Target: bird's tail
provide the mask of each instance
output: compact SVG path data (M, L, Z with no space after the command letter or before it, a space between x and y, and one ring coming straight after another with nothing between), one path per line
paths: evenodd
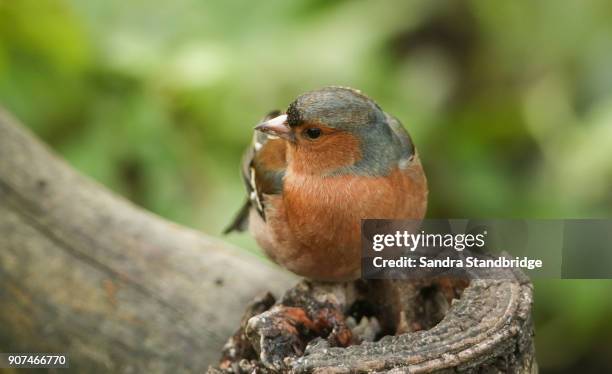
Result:
M228 234L234 231L242 232L246 230L248 225L248 219L251 202L248 198L240 210L230 224L223 230L223 234Z

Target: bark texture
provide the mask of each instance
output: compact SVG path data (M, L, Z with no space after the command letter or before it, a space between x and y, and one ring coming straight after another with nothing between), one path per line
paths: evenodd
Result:
M256 258L197 232L166 221L140 209L79 174L59 159L4 111L0 110L0 352L65 352L69 354L72 368L79 372L201 372L210 364L217 361L223 344L239 322L243 310L253 297L264 290L282 291L295 283L295 278Z
M463 293L460 299L455 300L442 321L431 329L394 336L387 336L376 342L365 342L360 345L345 348L313 349L305 356L291 363L292 369L297 372L336 373L382 371L388 371L392 373L454 373L458 372L477 373L537 373L533 342L533 329L531 317L532 287L527 281L517 280L513 281L503 280L473 280Z
M268 373L279 371L297 373L354 373L369 372L416 373L537 373L533 341L533 328L531 316L532 286L522 273L499 269L495 275L496 279L472 279L464 290L463 280L435 279L430 281L380 280L333 285L304 281L290 290L273 307L268 300L262 313L263 303L258 299L249 310L239 330L228 343L218 367L208 369L211 374L237 374L257 372ZM352 330L353 345L338 344L336 329L328 328L321 333L319 326L346 326L345 319L354 318L355 304L370 312L358 314L357 319L376 319L382 327L383 337L375 342L360 338L357 327ZM336 311L328 324L320 322L321 315L328 315L330 307Z

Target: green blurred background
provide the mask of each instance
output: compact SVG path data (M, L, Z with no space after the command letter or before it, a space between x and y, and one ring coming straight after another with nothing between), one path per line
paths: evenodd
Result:
M512 218L562 218L611 217L612 205L612 3L608 1L403 1L309 1L87 0L0 0L0 105L5 106L79 170L140 205L170 219L218 236L243 201L243 188L237 171L242 151L251 138L252 128L269 109L283 109L299 93L326 85L345 85L360 88L406 124L419 149L431 184L429 217ZM537 281L535 310L537 355L543 373L612 372L612 281ZM258 251L248 235L234 235L227 239L248 250Z

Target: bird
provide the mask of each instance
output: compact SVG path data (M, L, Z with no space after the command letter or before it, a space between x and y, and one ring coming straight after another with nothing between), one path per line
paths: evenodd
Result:
M399 120L383 111L377 103L357 89L338 86L329 86L304 93L291 102L285 112L272 111L255 127L252 144L245 153L242 164L242 176L247 192L247 200L224 233L249 230L258 244L272 261L300 276L317 281L330 282L352 281L361 277L361 219L422 219L426 213L428 192L427 179L412 139Z

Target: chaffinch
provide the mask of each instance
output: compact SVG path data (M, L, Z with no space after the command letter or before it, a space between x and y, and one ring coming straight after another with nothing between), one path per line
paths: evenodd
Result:
M266 253L272 260L299 275L321 281L346 281L360 277L361 257L361 219L370 218L401 219L422 219L426 211L428 190L426 178L411 138L398 120L386 113L372 100L357 90L343 87L328 87L303 94L290 104L285 113L273 111L256 127L252 145L245 154L242 172L248 195L246 203L225 232L249 230Z

